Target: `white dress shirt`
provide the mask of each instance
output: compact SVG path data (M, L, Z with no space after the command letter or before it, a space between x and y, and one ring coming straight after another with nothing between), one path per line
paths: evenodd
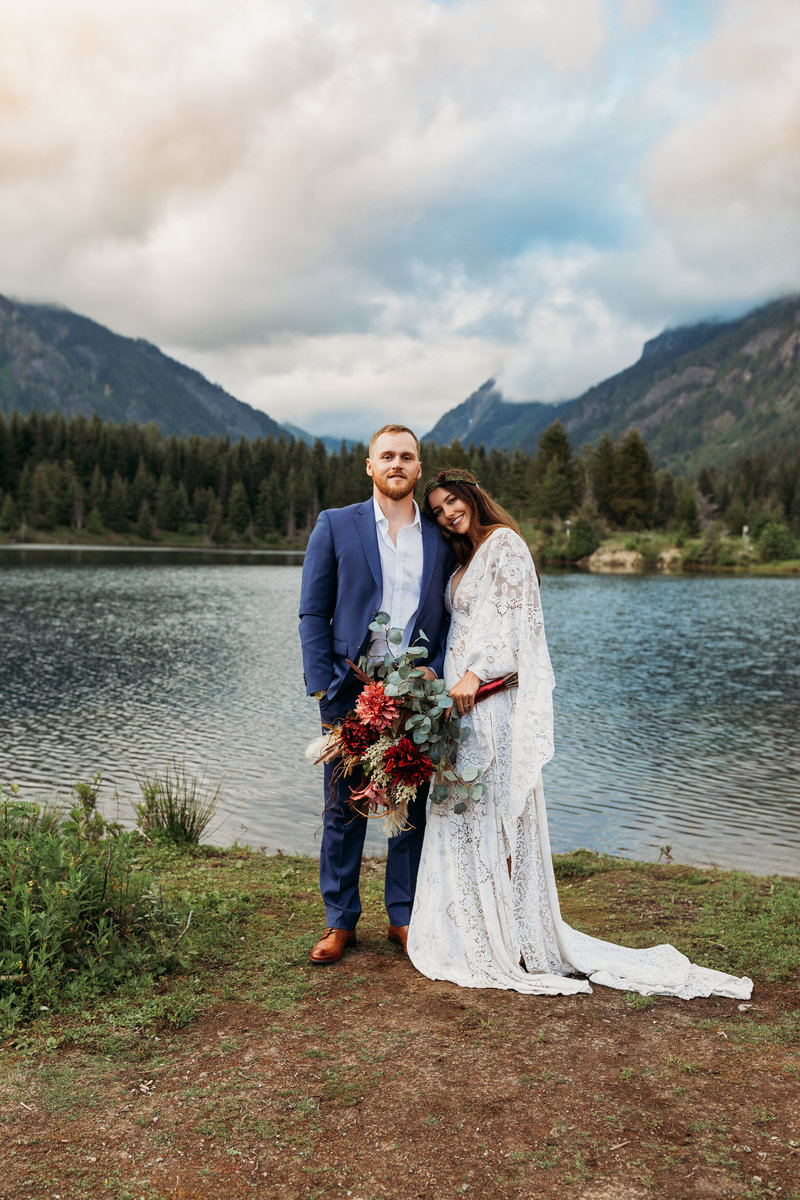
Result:
M389 629L403 629L403 639L400 644L391 646L392 653L396 655L407 649L413 631L412 622L419 607L423 565L423 547L420 511L414 500L414 522L398 530L396 545L389 536L389 521L373 496L378 545L380 554L383 584L380 610L390 613ZM382 659L388 647L385 636L376 634L370 646L370 659Z

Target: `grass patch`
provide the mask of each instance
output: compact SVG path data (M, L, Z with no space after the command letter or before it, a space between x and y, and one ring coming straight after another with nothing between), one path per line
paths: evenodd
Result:
M167 902L151 875L135 868L135 836L106 821L95 811L100 782L97 776L92 784L75 784L75 802L66 815L21 801L16 789L3 790L0 800L0 1030L9 1032L21 1021L60 1002L98 994L131 977L157 976L179 964L183 913Z
M213 790L206 786L202 776L189 776L184 764L174 761L169 763L163 773L144 777L138 780L143 799L135 806L138 828L146 835L159 834L178 844L199 844L202 835L217 812L220 789L220 784Z

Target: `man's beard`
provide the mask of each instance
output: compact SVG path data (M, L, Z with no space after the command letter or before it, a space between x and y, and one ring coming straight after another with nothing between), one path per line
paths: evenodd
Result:
M373 482L378 491L385 496L394 500L404 499L414 491L416 480L405 477L385 478L374 475Z

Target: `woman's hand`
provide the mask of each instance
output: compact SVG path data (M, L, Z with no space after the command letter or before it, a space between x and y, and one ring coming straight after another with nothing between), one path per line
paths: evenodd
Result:
M474 672L468 670L458 683L449 689L450 696L457 708L459 715L470 712L474 706L474 697L482 681Z

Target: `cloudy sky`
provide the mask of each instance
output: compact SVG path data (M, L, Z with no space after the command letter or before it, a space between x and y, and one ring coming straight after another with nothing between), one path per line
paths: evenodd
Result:
M315 432L362 436L383 420L402 419L422 431L494 374L508 399L565 399L636 360L644 340L670 325L739 312L800 286L800 4L791 0L378 0L0 0L0 293L20 299L61 303L128 335L146 337L258 408Z

